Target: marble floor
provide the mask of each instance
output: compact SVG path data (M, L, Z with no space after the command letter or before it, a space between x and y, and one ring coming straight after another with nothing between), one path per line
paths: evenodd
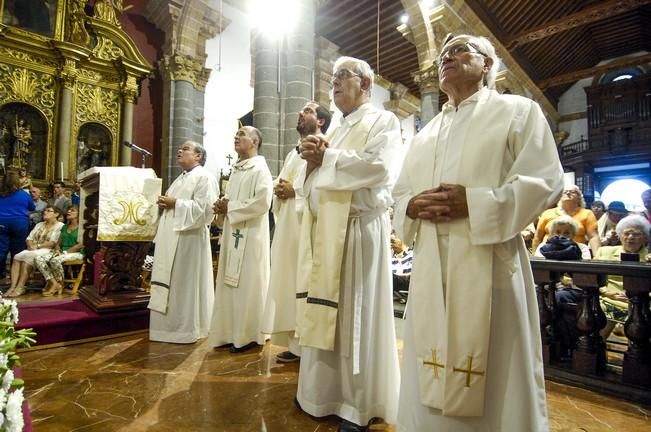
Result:
M26 396L30 406L34 430L39 432L62 431L96 431L153 432L176 431L275 432L336 431L337 419L315 420L301 413L292 403L296 388L298 364L279 364L274 357L282 348L270 345L242 354L230 354L227 349L213 350L205 341L192 345L173 345L148 341L147 332L130 336L58 348L21 353L23 373L26 384ZM615 431L638 432L651 430L651 409L568 386L547 382L547 391L552 432L583 432ZM377 428L391 432L391 426Z

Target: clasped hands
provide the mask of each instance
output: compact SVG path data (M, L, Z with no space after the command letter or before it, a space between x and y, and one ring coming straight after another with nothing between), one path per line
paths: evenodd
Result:
M329 146L329 144L323 136L309 135L301 140L299 147L299 151L301 158L307 161L307 172L309 173L322 164L323 158L325 151Z
M456 219L460 219L468 217L468 210L465 187L461 185L441 183L438 187L428 190L423 191L412 198L409 202L407 208L407 216L413 219L422 219L431 221L436 223L449 222Z
M229 199L225 197L218 199L213 205L213 212L219 215L226 215L228 211L228 203Z
M274 188L274 193L279 199L284 200L295 197L295 192L292 183L287 180L280 178L278 182Z
M166 195L162 195L164 196L159 196L157 200L157 204L160 209L174 209L175 207L176 198Z

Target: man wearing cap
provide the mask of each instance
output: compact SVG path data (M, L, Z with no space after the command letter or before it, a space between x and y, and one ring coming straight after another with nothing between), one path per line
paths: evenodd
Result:
M617 235L615 229L617 223L629 213L622 201L613 201L608 205L606 213L602 215L598 222L598 232L602 246L615 246L621 244L620 240Z

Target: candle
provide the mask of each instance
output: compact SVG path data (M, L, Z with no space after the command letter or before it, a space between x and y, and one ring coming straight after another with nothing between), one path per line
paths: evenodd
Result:
M64 173L63 162L60 162L60 168L61 182L64 182Z

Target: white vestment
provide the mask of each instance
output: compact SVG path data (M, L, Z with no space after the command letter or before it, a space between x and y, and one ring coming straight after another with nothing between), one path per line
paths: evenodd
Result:
M215 176L202 166L198 166L180 175L169 187L166 194L176 198L175 209L163 210L154 241L156 246L151 281L152 289L150 303L150 340L157 341L179 343L190 343L207 336L210 323L214 292L214 285L212 267L212 258L208 226L214 217L212 206L219 196L219 188Z
M305 196L305 212L310 211L315 218L318 214L320 191L352 191L352 195L340 279L339 301L337 307L335 342L333 351L303 346L299 378L297 398L303 410L314 416L336 415L357 424L364 425L373 417L381 417L391 422L396 420L399 385L399 368L395 335L392 297L391 254L389 244L390 228L387 210L392 202L390 191L396 177L398 167L395 162L402 143L399 122L392 113L377 110L368 102L344 118L340 128L331 134L330 146L325 152L322 165L305 180L304 171L297 182ZM338 147L355 128L364 126L364 117L378 116L361 151L343 150Z
M296 275L298 244L298 237L300 229L300 220L302 212L302 197L296 194L295 198L290 198L283 200L274 197L272 207L275 218L274 235L271 250L271 270L269 286L262 324L262 333L272 335L272 343L288 346L294 337L296 322ZM293 148L287 155L283 166L274 185L282 178L294 185L298 173L306 163ZM292 346L292 352L296 355L300 355L300 347Z
M398 236L407 244L415 243L405 333L402 382L398 423L401 431L413 432L439 430L461 432L548 431L538 310L532 274L520 231L544 209L555 202L563 187L562 171L551 131L538 105L526 98L502 95L484 88L465 100L456 108L448 104L413 140L394 191L396 202L394 222ZM429 221L409 219L405 214L409 200L420 192L436 187L440 182L465 185L469 218L436 224ZM481 294L487 305L472 303ZM471 246L459 253L459 244ZM479 293L486 286L488 293Z
M212 347L231 343L236 347L241 347L251 342L264 343L265 337L261 332L261 321L269 280L270 243L268 213L272 197L272 178L264 157L256 156L234 164L226 190L228 200L228 211L224 220L212 322L209 338Z

